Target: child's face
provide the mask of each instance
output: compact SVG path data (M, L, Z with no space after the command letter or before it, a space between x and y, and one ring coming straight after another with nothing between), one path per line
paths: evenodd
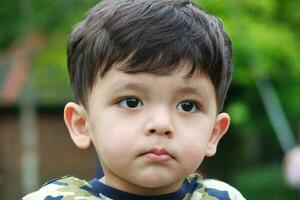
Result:
M97 80L88 98L88 110L82 114L84 123L81 132L92 140L100 159L105 175L105 184L128 192L140 194L161 194L176 191L180 186L183 179L197 169L205 156L212 156L215 152L218 141L226 131L229 123L229 116L224 113L217 115L215 91L211 81L205 76L194 76L190 78L185 78L190 69L185 66L182 71L166 76L162 76L144 73L128 74L112 68L102 79Z

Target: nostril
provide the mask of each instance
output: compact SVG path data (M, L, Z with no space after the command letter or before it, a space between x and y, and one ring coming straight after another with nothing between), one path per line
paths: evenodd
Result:
M157 134L155 133L160 134L168 135L168 136L172 134L172 132L170 131L158 131L155 129L150 129L149 132L151 134Z
M165 135L171 135L171 131L167 131L166 130Z
M153 128L152 130L151 128L150 133L155 133L156 132Z

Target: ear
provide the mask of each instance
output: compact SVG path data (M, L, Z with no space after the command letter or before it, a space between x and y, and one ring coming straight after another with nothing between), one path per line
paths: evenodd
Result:
M87 116L85 108L81 105L77 104L73 102L70 102L66 104L64 111L64 120L67 127L70 135L72 139L76 146L82 149L84 149L88 148L91 142L91 139L88 131L88 127Z
M215 124L210 137L206 151L206 156L208 157L212 156L216 153L217 147L218 144L220 140L224 135L227 131L229 127L230 122L230 118L228 114L226 113L221 113L217 115Z

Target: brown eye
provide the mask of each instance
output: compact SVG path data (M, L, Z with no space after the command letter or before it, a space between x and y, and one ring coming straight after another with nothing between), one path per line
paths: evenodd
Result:
M178 104L177 103L176 109L180 111L187 112L195 112L201 109L200 108L200 107L198 103L192 100L186 100L184 101L183 101Z
M125 108L127 108L132 109L141 107L143 105L141 101L138 98L134 97L127 97L123 99L119 102L120 107Z

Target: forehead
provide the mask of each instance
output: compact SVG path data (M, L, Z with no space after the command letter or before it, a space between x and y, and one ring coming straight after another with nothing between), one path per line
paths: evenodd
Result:
M149 73L142 72L136 73L128 73L118 69L118 67L115 67L108 71L104 77L99 77L96 81L92 89L92 93L97 92L99 90L104 93L117 93L127 89L134 90L146 90L150 92L157 92L155 91L164 92L171 92L192 93L196 93L201 95L207 98L215 98L216 96L215 90L213 84L208 75L200 72L194 73L190 76L190 71L191 67L189 65L185 65L170 74L164 75Z

